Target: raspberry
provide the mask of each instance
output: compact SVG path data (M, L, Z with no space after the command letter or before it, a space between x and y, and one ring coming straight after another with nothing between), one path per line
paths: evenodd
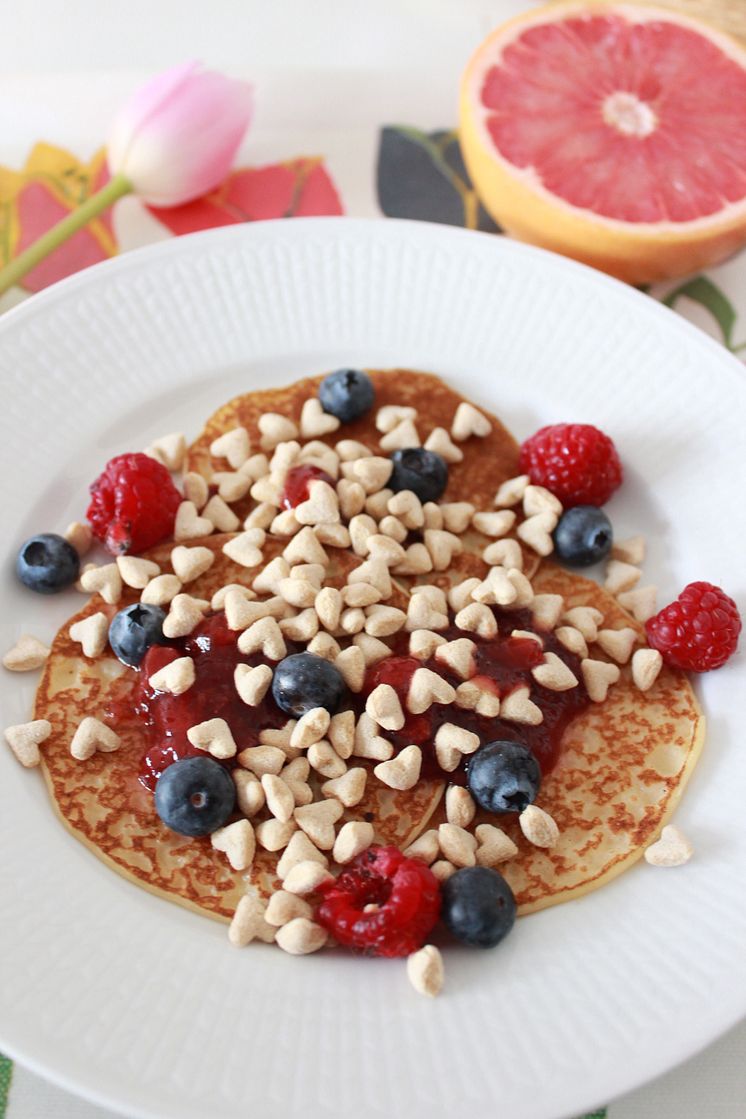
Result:
M677 599L645 623L649 645L660 652L666 664L689 671L702 672L721 667L735 651L742 625L736 603L718 587L706 582L695 582L686 586Z
M360 854L337 879L321 885L318 892L324 896L315 917L341 944L365 950L371 955L390 957L406 956L420 948L438 919L441 901L439 883L427 866L418 860L406 858L395 846L372 847ZM367 905L374 905L379 908L364 912Z
M161 464L143 453L133 453L117 456L109 461L101 475L90 485L91 501L86 512L94 533L112 554L140 553L172 534L177 510L182 498L173 484L169 471Z
M620 485L623 479L623 470L615 446L610 438L594 426L585 424L556 424L543 427L522 444L520 455L520 469L529 475L533 484L544 486L557 496L565 508L581 505L602 506Z

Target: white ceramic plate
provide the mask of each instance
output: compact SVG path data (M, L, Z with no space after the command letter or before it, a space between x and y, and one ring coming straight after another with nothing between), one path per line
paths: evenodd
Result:
M262 947L238 952L228 947L224 927L154 898L111 873L63 830L49 808L41 779L0 753L0 939L0 1047L48 1077L128 1115L204 1119L377 1116L557 1119L603 1102L672 1066L712 1040L746 1012L746 928L743 713L740 657L698 685L709 723L708 744L677 818L695 842L696 858L684 869L665 872L641 864L596 894L520 921L515 933L495 952L448 951L446 993L433 1003L410 990L401 963L326 954L299 960ZM501 239L423 224L315 219L252 225L175 240L92 269L12 311L0 324L5 566L0 614L3 649L25 630L48 638L79 601L74 592L51 601L19 591L10 570L19 541L37 530L61 530L84 511L87 485L111 454L141 448L162 432L183 429L194 437L212 409L239 391L280 383L344 364L407 365L435 371L500 415L521 439L546 422L569 419L596 423L613 434L627 467L627 482L609 508L619 534L643 531L651 540L646 572L667 600L691 579L708 578L744 599L743 449L746 426L746 378L739 364L698 331L644 296L581 266ZM34 681L5 673L0 684L3 726L28 719Z

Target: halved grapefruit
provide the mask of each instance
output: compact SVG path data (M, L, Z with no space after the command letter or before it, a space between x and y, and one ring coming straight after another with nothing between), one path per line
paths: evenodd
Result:
M746 52L731 38L699 21L665 10L622 3L569 0L524 14L495 30L474 53L462 78L460 139L467 167L486 209L509 234L581 260L631 283L644 283L681 275L720 261L746 243Z

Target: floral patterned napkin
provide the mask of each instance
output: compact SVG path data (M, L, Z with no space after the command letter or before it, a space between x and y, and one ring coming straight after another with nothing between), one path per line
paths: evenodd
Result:
M112 212L97 218L28 274L21 289L0 303L0 309L83 268L127 250L134 232L138 245L144 243L141 230L145 213L152 219L150 240L158 240L206 229L262 219L357 213L355 199L339 188L325 155L300 155L288 151L275 163L238 167L214 192L183 206L167 210L135 204L124 207L126 218L115 223ZM416 126L383 124L379 128L374 170L379 213L383 216L414 219L461 226L500 235L501 231L479 203L464 166L455 129L426 130ZM109 180L103 147L87 160L54 143L43 140L33 144L23 167L0 166L0 267L14 257ZM718 268L671 283L654 285L647 291L698 324L736 354L746 353L746 328L739 323L738 291L744 293L744 253Z

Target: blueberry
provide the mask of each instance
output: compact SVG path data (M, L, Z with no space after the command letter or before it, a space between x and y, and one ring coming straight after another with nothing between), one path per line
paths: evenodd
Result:
M16 572L19 579L29 588L39 593L50 594L60 591L75 582L79 578L80 560L78 554L70 543L57 534L47 533L32 537L21 546L16 563Z
M338 708L346 691L344 679L336 667L322 657L306 652L291 655L282 660L275 669L272 684L272 694L277 705L285 712L296 718L315 708L321 707L333 714Z
M162 822L173 831L183 835L194 837L210 834L225 824L233 811L235 803L235 787L229 772L212 758L196 756L178 760L165 769L158 780L155 792L155 808Z
M526 746L514 741L499 740L481 746L471 757L468 768L467 783L472 796L482 808L493 813L522 812L535 798L539 789L541 778L540 767L534 755Z
M570 566L585 567L600 561L609 554L613 541L613 532L611 522L602 509L589 505L581 505L570 508L563 513L553 534L556 558Z
M343 422L350 422L360 417L372 407L375 397L375 390L369 376L363 371L351 369L341 369L326 376L319 387L318 398L324 411L338 418Z
M139 666L148 649L155 644L167 644L162 628L166 615L165 611L158 606L141 603L136 603L119 611L113 618L109 628L109 643L114 653L123 663L134 667Z
M477 866L458 869L441 886L442 903L441 916L449 931L459 940L469 945L486 948L495 947L511 930L516 918L516 904L511 888L500 873L488 867Z
M396 450L391 456L394 466L388 485L395 493L404 490L412 490L422 502L435 501L445 492L448 481L448 467L444 459L438 454L420 447Z

